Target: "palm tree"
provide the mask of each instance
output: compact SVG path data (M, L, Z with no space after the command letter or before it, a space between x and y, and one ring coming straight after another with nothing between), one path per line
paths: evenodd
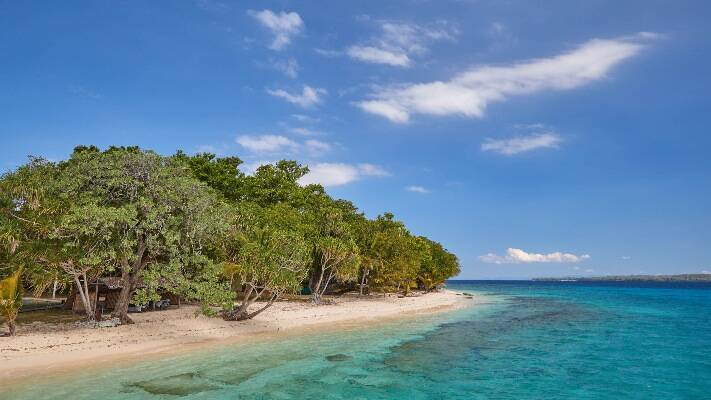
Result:
M16 331L16 325L15 321L22 304L23 289L21 280L22 268L19 268L14 274L0 282L0 316L5 317L9 330L9 336L14 336Z

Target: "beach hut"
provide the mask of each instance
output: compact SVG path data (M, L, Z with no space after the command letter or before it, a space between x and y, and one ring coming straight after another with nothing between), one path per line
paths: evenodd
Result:
M113 311L119 298L120 293L123 287L122 282L120 277L102 277L90 282L89 289L89 297L92 305L96 304L97 312L104 313L108 311ZM78 293L76 287L66 302L67 307L78 313L85 313L84 305ZM163 299L169 299L171 304L180 305L180 298L164 289L158 291ZM142 282L138 282L136 289L146 288L147 286Z

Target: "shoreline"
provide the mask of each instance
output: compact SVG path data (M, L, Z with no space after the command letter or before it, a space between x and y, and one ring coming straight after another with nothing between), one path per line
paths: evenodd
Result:
M366 298L347 296L335 299L335 304L316 306L309 303L294 301L278 302L251 321L234 322L194 315L198 306L187 306L166 311L132 314L135 324L109 328L84 328L71 324L28 324L18 329L18 336L11 338L0 338L0 382L8 384L39 376L59 375L86 368L87 363L103 365L132 364L149 358L173 356L205 348L279 339L304 335L317 329L321 332L331 332L364 327L364 323L373 325L438 313L455 311L481 302L479 294L469 298L451 290L403 298L376 295Z

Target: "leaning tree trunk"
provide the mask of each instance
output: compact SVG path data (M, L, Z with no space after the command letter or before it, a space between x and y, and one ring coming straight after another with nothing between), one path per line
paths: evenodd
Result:
M76 287L76 291L79 295L83 305L87 320L91 321L95 321L95 314L92 310L92 306L88 288L89 285L87 277L87 268L77 268L72 262L62 265L63 268L67 273L72 275Z
M243 300L242 304L238 308L229 311L223 312L222 316L225 321L239 321L253 318L268 308L278 299L279 295L278 293L273 293L268 302L261 308L253 312L248 312L248 307L259 299L266 289L266 287L256 293L254 297L250 297L254 291L254 287L251 287Z

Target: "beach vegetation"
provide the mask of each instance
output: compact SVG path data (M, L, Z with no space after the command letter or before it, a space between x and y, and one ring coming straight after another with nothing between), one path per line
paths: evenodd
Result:
M321 185L300 183L309 168L289 159L258 167L251 175L240 171L242 161L236 157L220 157L205 153L190 155L180 152L168 157L136 147L111 147L103 151L94 146L78 146L67 160L55 162L36 157L0 178L0 234L12 239L13 257L26 265L27 280L36 292L65 287L81 299L87 319L94 318L98 294L90 292L89 283L108 276L117 281L121 291L112 313L123 323L131 323L127 306L160 300L162 291L202 304L202 312L232 320L252 319L286 294L296 294L308 288L313 303L321 304L326 295L355 289L362 295L375 292L409 294L414 288L431 292L460 271L457 257L435 241L412 234L391 212L369 219L350 201L332 198ZM2 263L8 265L6 251Z
M8 328L8 336L14 336L16 332L16 319L22 304L22 300L23 290L21 277L22 275L22 268L19 268L10 276L0 281L0 315L4 318Z

